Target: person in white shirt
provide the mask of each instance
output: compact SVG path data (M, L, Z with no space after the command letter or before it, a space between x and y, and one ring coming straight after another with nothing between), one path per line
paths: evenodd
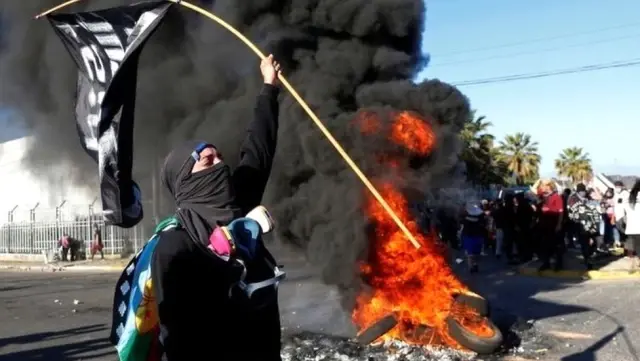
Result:
M627 237L627 241L625 243L625 255L634 258L634 266L638 266L638 252L640 252L640 199L638 199L638 194L640 190L640 180L637 180L635 184L629 193L628 202L625 203L625 214L626 226L625 233Z
M617 232L619 235L619 242L624 242L626 237L626 224L625 213L630 194L630 192L625 189L623 183L620 181L616 181L614 184L615 187L614 192L614 213L616 228L614 232L618 231ZM619 247L619 244L614 244L614 247Z

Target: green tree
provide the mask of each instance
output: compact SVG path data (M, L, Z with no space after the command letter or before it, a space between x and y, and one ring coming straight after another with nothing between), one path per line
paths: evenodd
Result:
M461 139L464 143L464 147L460 158L465 162L466 167L467 179L473 183L484 186L492 184L504 184L505 174L505 167L498 162L494 145L494 136L489 133L489 128L493 125L487 121L485 116L476 117L473 111L460 134Z
M592 171L591 161L588 153L584 152L583 148L577 147L571 147L569 148L563 149L559 156L555 161L555 168L558 174L558 175L568 177L573 184L580 182L585 182L591 178L593 170Z
M504 140L500 142L498 149L499 153L497 154L499 161L503 162L509 172L515 179L516 185L523 185L535 181L539 176L539 168L541 161L541 157L538 152L538 143L533 141L530 135L519 132L512 135L507 135Z
M494 139L494 136L488 133L488 129L492 126L492 122L485 121L486 117L484 116L475 117L473 112L470 120L466 122L462 131L461 136L467 146L473 149L481 149L488 146L491 146Z

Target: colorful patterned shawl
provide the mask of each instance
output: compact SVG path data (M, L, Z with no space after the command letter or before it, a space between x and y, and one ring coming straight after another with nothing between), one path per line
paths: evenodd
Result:
M162 349L159 336L159 322L157 306L155 299L151 277L151 264L153 252L158 240L158 233L179 226L177 218L171 217L161 222L156 228L154 234L144 247L134 257L129 263L117 281L114 299L112 328L110 339L116 348L120 361L160 361L162 357Z
M117 349L120 361L160 361L163 355L162 346L160 342L160 329L158 309L153 290L151 270L152 256L158 241L158 233L180 226L179 222L174 216L161 222L156 228L153 236L142 249L129 263L121 275L116 285L113 310L113 320L110 340ZM260 226L255 220L247 218L239 218L223 228L229 238L238 248L243 250L248 254L253 254L262 235ZM250 283L245 283L246 269L242 276L234 286L246 295L247 299L252 299L252 295L258 290L271 288L276 292L272 294L277 298L277 289L279 284L287 275L278 268L270 254L263 259L273 270L273 277ZM253 299L255 308L261 306L257 300ZM239 259L233 258L234 262L239 262L244 265ZM246 248L249 244L254 246Z

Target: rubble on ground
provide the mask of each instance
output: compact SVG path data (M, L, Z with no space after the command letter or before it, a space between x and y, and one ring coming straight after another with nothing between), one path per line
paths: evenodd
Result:
M313 333L305 332L288 337L283 344L282 357L284 361L415 361L461 361L474 360L474 354L446 348L413 346L400 341L390 341L377 345L369 345L365 346L349 339Z
M538 331L533 320L527 320L504 313L500 310L494 310L493 319L503 332L504 342L503 346L493 355L477 355L473 353L439 346L424 346L410 345L401 341L388 341L374 345L362 345L351 339L310 332L303 332L290 335L284 339L282 355L283 361L503 361L516 359L521 360L542 360L555 346L554 340Z

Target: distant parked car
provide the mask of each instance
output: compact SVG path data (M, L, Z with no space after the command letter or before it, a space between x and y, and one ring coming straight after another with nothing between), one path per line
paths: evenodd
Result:
M530 200L535 200L535 195L531 193L531 188L528 186L517 186L515 187L510 187L502 189L498 194L498 199L503 199L508 195L514 195L522 193L525 193L525 196Z

